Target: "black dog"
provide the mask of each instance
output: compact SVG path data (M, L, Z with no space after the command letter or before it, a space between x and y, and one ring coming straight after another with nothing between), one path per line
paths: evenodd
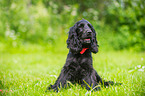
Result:
M70 28L69 35L67 41L67 46L70 50L67 57L66 62L57 80L54 85L50 85L47 89L48 90L53 89L54 91L58 91L58 88L64 88L68 86L67 81L69 81L72 83L78 83L82 85L80 86L85 86L87 90L94 89L94 90L98 90L101 88L97 86L100 82L102 84L105 86L109 86L110 83L114 84L112 83L114 82L107 82L103 81L99 75L97 73L93 67L92 63L92 59L91 52L96 53L98 52L98 46L96 38L96 33L93 27L88 21L83 19L83 20L78 21L74 26Z

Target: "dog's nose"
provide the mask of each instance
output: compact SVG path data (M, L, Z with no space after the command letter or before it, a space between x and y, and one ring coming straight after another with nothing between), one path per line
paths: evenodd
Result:
M87 31L88 34L91 34L91 31Z
M91 35L92 32L88 30L87 33L89 35Z

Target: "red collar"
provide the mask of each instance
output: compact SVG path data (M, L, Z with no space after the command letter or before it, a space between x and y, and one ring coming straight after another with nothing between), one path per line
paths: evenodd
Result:
M83 48L81 52L79 53L82 54L88 49L90 48Z

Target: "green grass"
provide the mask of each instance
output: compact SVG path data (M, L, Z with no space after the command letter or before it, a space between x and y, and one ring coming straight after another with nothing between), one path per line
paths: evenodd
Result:
M0 44L1 49L0 50L0 89L3 91L0 91L0 95L21 96L44 96L55 96L53 95L60 96L90 96L88 95L95 96L117 96L115 95L122 96L144 96L145 94L145 67L144 69L145 63L145 53L135 53L127 51L120 51L122 52L116 51L107 52L105 51L101 51L101 49L99 53L93 55L93 65L94 67L97 71L100 76L106 80L113 80L113 81L122 83L122 85L120 86L112 86L108 88L104 88L103 87L101 91L93 92L88 91L84 88L81 88L81 86L77 84L73 85L69 88L65 89L61 89L60 92L56 93L52 91L45 93L45 89L49 84L53 84L57 78L60 72L63 65L64 65L68 50L67 51L66 46L62 46L61 48L54 48L53 50L53 46L49 47L44 46L46 47L35 45L28 45L22 46L19 48L10 48L6 47L2 44Z

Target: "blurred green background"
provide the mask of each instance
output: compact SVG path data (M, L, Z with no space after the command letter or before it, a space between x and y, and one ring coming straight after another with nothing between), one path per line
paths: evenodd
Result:
M18 48L24 45L30 44L34 44L43 45L47 47L58 46L60 49L62 45L65 45L68 34L69 28L73 26L77 21L83 18L89 21L94 27L97 32L97 36L99 43L101 49L108 50L122 50L145 51L145 0L0 0L0 45L2 49L11 48Z

